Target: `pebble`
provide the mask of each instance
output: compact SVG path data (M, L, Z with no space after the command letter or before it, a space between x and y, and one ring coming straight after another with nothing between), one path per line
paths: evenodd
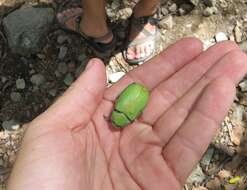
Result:
M206 185L207 188L214 190L221 190L221 184L220 180L216 177L215 178L209 181Z
M168 9L171 13L175 13L177 11L177 7L176 3L173 3Z
M224 170L219 171L218 175L221 180L223 180L231 177L231 172L227 170L223 169Z
M19 89L25 89L25 80L23 79L17 79L16 82L16 88Z
M7 81L7 78L3 76L1 76L1 82L4 83Z
M223 41L228 40L228 39L227 35L223 32L218 32L215 36L215 38L216 42L220 42Z
M77 58L78 61L80 62L84 61L87 57L86 54L80 54Z
M242 33L239 25L236 25L234 29L235 38L236 42L240 43L242 40L242 36L243 34Z
M161 9L161 13L165 16L169 14L169 12L166 7L162 7Z
M184 3L180 6L179 10L178 10L180 15L184 15L187 14L193 10L194 6L192 4Z
M57 42L58 44L62 44L66 42L67 40L68 42L68 37L64 35L59 35L57 38Z
M219 10L215 7L206 7L208 8L204 9L203 14L205 17L208 17L212 15L217 13L218 11Z
M203 166L208 166L210 163L214 153L214 148L209 148L204 155L201 161L201 164L205 165Z
M173 22L173 17L170 15L168 15L164 17L160 22L161 27L165 29L172 29L174 23Z
M203 182L203 181L206 177L202 170L202 169L198 164L197 167L193 170L191 174L187 180L187 183L192 183L190 184L195 183L199 183Z
M117 73L110 74L108 79L110 79L108 80L112 83L114 83L121 79L125 74L124 72L115 72Z
M68 67L66 63L64 62L62 62L58 64L58 71L63 74L66 74L68 70Z
M17 122L13 120L9 120L7 121L3 121L2 126L2 128L9 131L16 130L20 127L17 123Z
M32 76L30 80L31 80L31 81L34 85L38 86L42 85L45 81L45 77L41 74L36 74Z
M57 90L55 89L51 89L50 91L49 89L49 93L48 91L49 95L50 95L54 97L56 96L57 92Z
M121 14L122 19L126 19L131 16L133 11L132 10L131 8L123 8L125 9L121 9L119 12L120 16Z
M247 90L247 80L242 81L240 84L239 82L239 86L242 92L246 92Z
M199 4L200 0L190 0L191 3L195 6L197 6Z
M111 7L114 11L114 9L118 9L120 6L120 2L118 1L113 1L111 5Z
M65 85L66 84L68 86L69 86L73 83L74 79L73 75L70 73L68 73L65 77L63 81Z
M46 37L50 29L54 23L53 23L55 16L55 11L51 8L28 6L23 6L20 8L10 12L3 20L3 24L7 39L9 48L15 53L19 54L23 56L30 56L31 54L35 54L39 52L43 47L45 45Z
M203 1L206 6L211 7L215 6L216 4L216 0L205 0Z
M62 60L63 59L64 59L67 53L68 49L66 46L64 46L60 47L60 48L58 56L58 59Z
M21 94L18 92L11 92L10 96L12 101L17 102L19 102L21 99Z
M55 75L57 78L61 77L61 73L57 70L55 71Z

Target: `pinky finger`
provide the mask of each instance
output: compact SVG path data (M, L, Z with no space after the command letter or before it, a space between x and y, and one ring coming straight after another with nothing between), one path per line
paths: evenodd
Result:
M232 80L226 77L222 77L217 79L210 84L204 91L193 108L192 109L190 114L180 128L175 134L163 151L163 156L179 181L182 185L189 175L193 168L201 158L203 154L206 150L211 140L215 134L221 122L224 118L227 112L230 107L235 95L235 86Z

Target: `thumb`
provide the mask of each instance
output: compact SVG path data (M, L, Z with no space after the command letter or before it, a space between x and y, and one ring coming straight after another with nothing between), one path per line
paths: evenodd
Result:
M97 107L102 99L104 91L106 87L106 78L105 67L102 61L94 58L90 60L84 72L71 86L49 109L31 123L34 125L40 125L48 127L56 126L67 127L72 128L80 126L85 126L89 122Z

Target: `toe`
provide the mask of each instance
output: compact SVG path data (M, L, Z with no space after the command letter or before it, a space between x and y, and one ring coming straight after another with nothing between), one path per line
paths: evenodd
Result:
M145 49L145 45L141 46L141 53L140 57L142 58L146 56Z
M127 54L127 58L130 59L134 59L135 57L135 53L132 48L128 48Z
M141 56L141 46L137 46L136 49L136 56L135 56L138 60Z

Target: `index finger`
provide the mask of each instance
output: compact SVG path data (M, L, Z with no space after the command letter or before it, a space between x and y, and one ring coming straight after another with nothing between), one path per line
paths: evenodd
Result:
M105 91L104 98L111 101L114 101L122 90L127 87L130 83L137 82L142 84L151 90L157 86L161 82L168 78L177 71L183 67L183 66L191 61L201 53L203 49L201 41L195 38L185 38L170 46L160 54L156 56L142 65L126 74L121 80Z

